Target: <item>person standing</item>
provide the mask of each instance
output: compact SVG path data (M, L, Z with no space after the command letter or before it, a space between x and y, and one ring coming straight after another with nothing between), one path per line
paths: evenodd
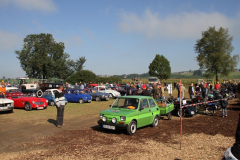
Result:
M151 96L150 89L148 86L146 89L142 91L142 95L145 96Z
M161 99L165 99L164 90L165 92L165 87L163 83L162 82L161 89Z
M2 82L0 89L1 93L2 91L5 96L6 93L6 88L4 83Z
M179 82L177 82L176 87L176 88L178 92L178 98L180 98L180 86Z
M182 94L182 98L184 98L184 94L186 89L185 88L183 84L181 84L182 88L181 89Z
M204 84L203 87L202 92L203 102L207 102L208 98L208 87L207 89L206 84Z
M220 89L220 86L218 81L215 86L215 89L218 90Z
M220 101L220 102L222 109L222 115L224 117L222 118L227 117L227 109L228 101L226 97L226 96L223 98L224 99Z
M84 86L82 82L80 85L80 89L83 90L84 90Z
M194 96L194 92L193 83L191 83L191 85L189 87L188 91L191 101L193 100Z
M63 91L62 93L63 87L63 85L59 85L59 87L57 91L55 93L55 102L57 110L57 127L60 128L62 127L60 126L65 126L65 124L63 122L64 113L65 101L65 97Z

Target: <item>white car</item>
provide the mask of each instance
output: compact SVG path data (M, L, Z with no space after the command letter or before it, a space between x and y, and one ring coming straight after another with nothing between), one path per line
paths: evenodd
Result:
M43 98L47 99L48 100L48 104L51 106L55 106L55 92L59 89L49 89L45 91L42 97ZM67 103L67 101L65 97L65 106Z
M9 111L11 114L13 111L14 105L14 101L10 99L7 99L2 91L1 93L0 91L0 111Z
M116 98L121 96L121 95L118 91L105 88L107 87L105 86L97 86L94 88L100 92L104 93L108 93L109 94L109 98Z

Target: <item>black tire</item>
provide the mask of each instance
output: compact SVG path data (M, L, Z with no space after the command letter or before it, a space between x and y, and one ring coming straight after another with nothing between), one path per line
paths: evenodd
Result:
M157 116L156 115L151 126L153 127L157 127L159 123L159 117Z
M171 120L172 119L172 115L170 111L167 115L168 116L168 120Z
M24 107L25 107L26 112L27 111L31 111L32 109L32 107L29 102L26 102Z
M7 112L12 113L13 113L13 109L12 109Z
M84 103L83 99L79 99L79 103L81 104Z
M49 102L50 107L51 106L55 106L55 102L53 100Z
M100 98L99 97L95 97L96 102L97 101L100 101Z
M214 113L214 111L213 106L209 106L205 108L207 109L205 110L207 115L213 115Z
M109 97L108 97L104 100L109 101Z
M196 113L198 113L200 110L200 105L195 105L194 108Z
M136 121L131 121L127 128L127 133L130 135L132 135L136 133L137 129L137 125Z
M109 98L113 98L113 96L110 92L109 94Z
M183 108L182 111L182 117L185 117L185 112ZM180 117L180 109L178 109L177 115Z

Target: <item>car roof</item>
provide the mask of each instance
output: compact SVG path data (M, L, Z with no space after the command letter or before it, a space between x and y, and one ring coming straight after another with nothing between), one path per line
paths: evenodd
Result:
M52 91L57 90L59 89L48 89L45 91Z
M106 88L106 86L95 86L98 88Z
M6 87L6 90L15 89L19 89L16 87Z

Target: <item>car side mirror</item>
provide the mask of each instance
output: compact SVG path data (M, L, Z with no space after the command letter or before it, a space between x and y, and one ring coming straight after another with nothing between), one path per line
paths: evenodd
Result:
M140 110L140 111L144 109L144 107L142 105L139 110Z

